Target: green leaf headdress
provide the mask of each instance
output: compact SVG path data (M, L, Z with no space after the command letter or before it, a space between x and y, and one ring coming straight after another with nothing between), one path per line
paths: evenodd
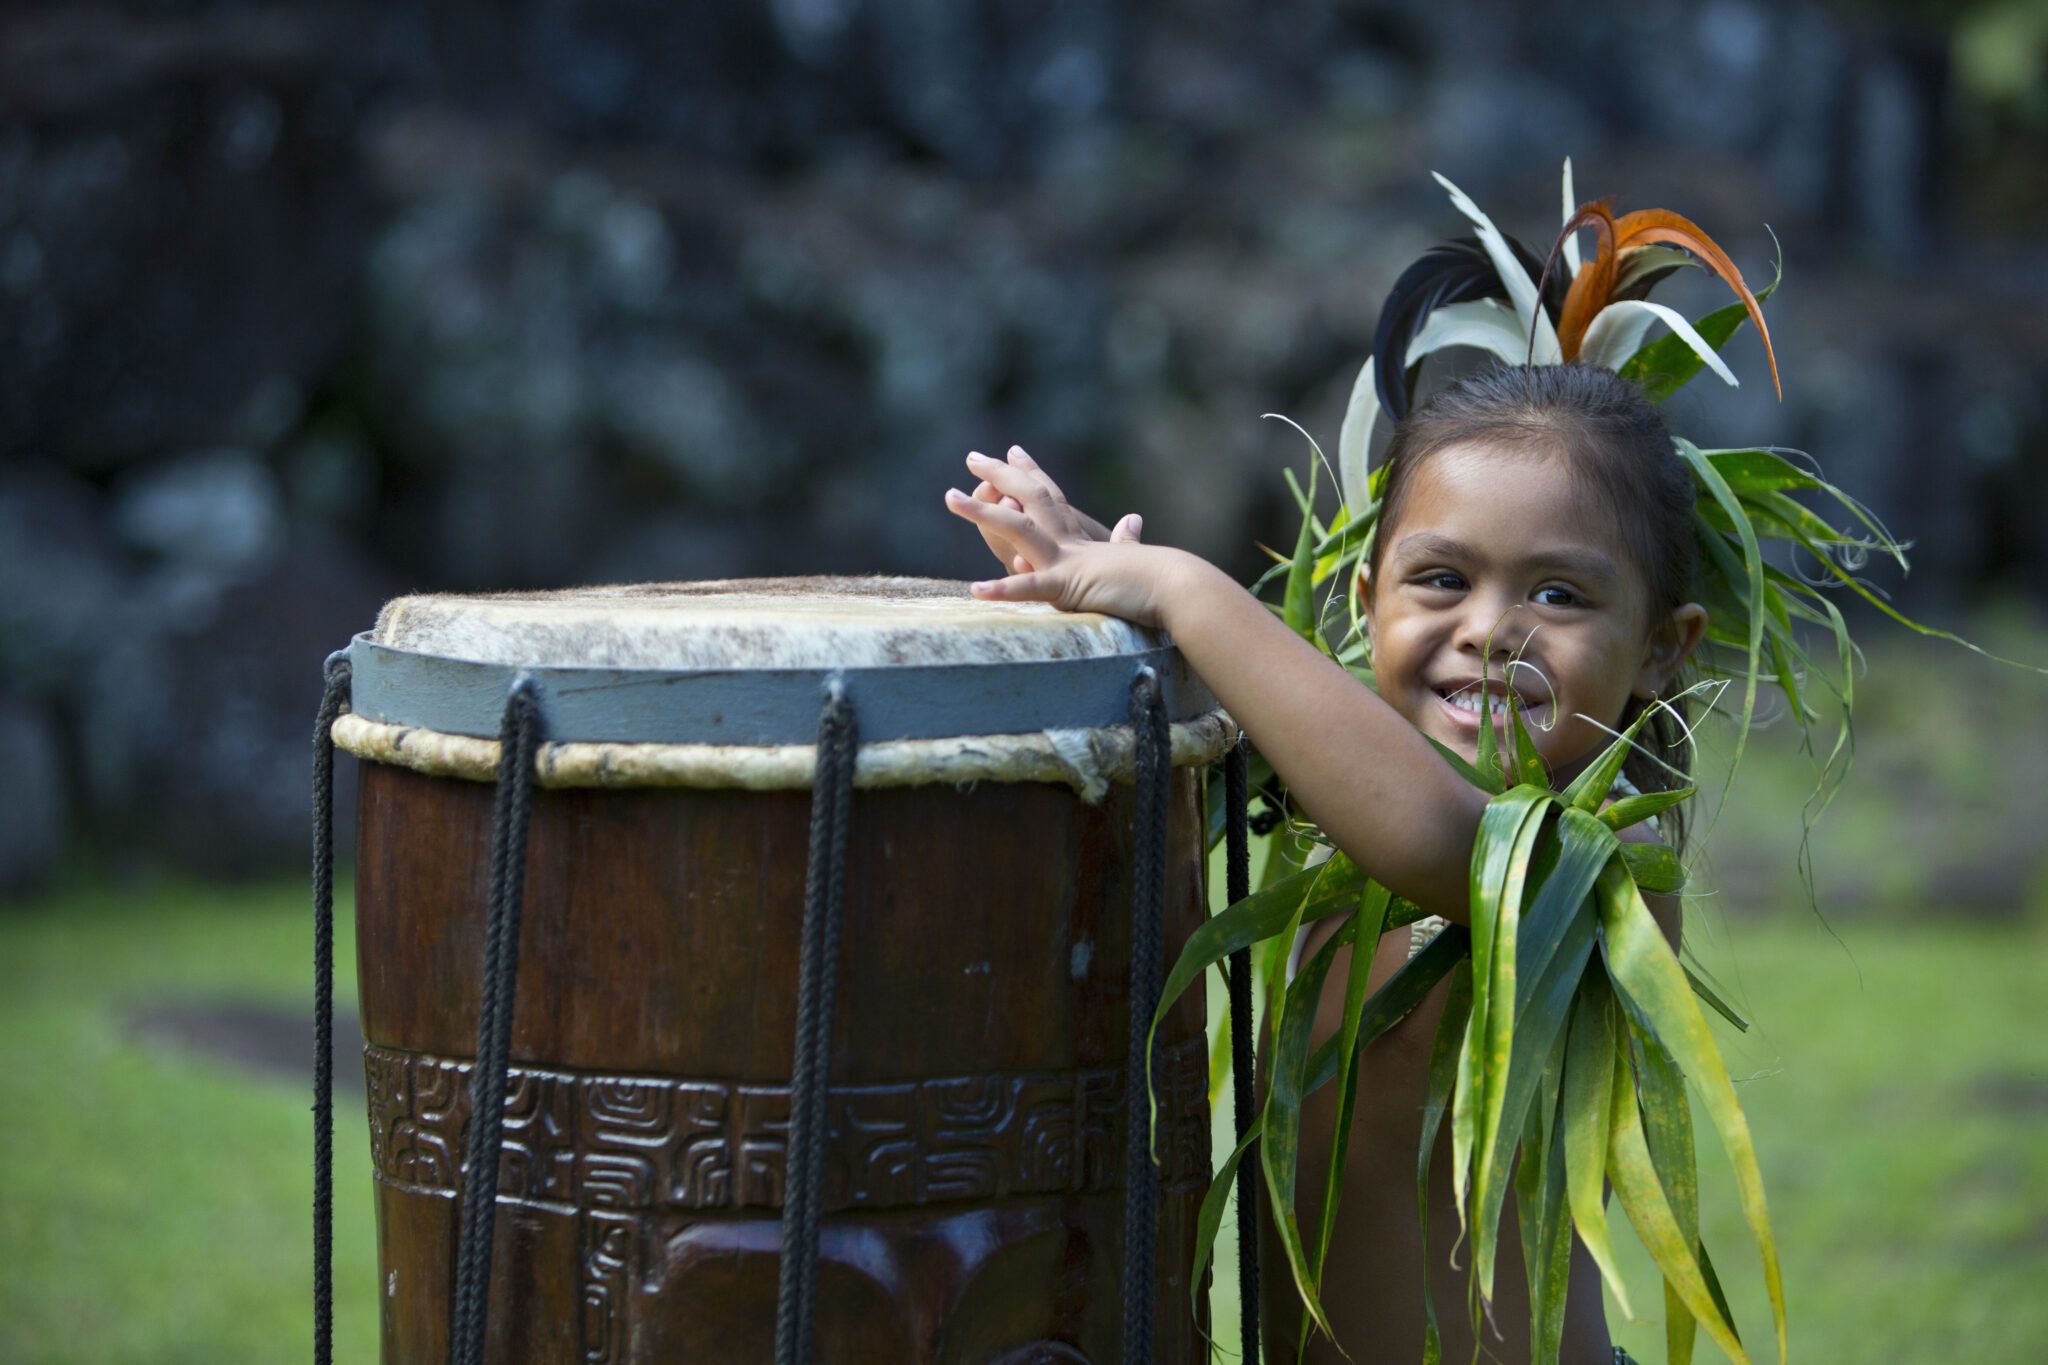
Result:
M1259 944L1266 967L1267 1088L1259 1118L1213 1186L1198 1223L1199 1259L1207 1259L1237 1164L1255 1147L1290 1279L1304 1305L1303 1332L1327 1327L1323 1270L1340 1197L1359 1052L1442 983L1450 983L1428 1075L1417 1188L1427 1230L1428 1161L1439 1126L1450 1120L1455 1200L1472 1246L1472 1320L1492 1298L1498 1224L1513 1170L1536 1361L1557 1360L1573 1234L1583 1241L1625 1313L1633 1313L1613 1256L1601 1191L1608 1180L1663 1279L1668 1361L1689 1363L1700 1331L1740 1365L1751 1361L1701 1237L1689 1083L1722 1144L1762 1267L1778 1360L1786 1358L1785 1310L1779 1263L1751 1135L1702 1007L1748 1026L1669 949L1644 896L1680 890L1685 875L1672 848L1619 835L1693 795L1690 784L1607 803L1609 790L1645 724L1665 702L1641 711L1569 787L1554 791L1513 707L1506 754L1482 725L1477 764L1445 759L1491 795L1472 852L1469 925L1443 929L1373 994L1365 990L1373 949L1384 931L1422 918L1305 821L1294 819L1270 847L1265 884L1206 923L1169 974L1159 1018L1181 992L1234 951ZM1431 251L1397 278L1350 396L1334 470L1342 501L1328 525L1314 511L1318 447L1306 491L1288 474L1304 520L1295 548L1253 585L1284 584L1276 613L1369 684L1372 662L1357 603L1388 474L1367 464L1375 425L1408 414L1421 361L1448 348L1476 348L1515 366L1579 362L1613 368L1659 403L1704 369L1737 384L1719 350L1746 320L1759 330L1776 387L1779 373L1761 308L1781 279L1753 293L1726 253L1693 223L1662 209L1615 216L1605 201L1577 205L1565 162L1562 228L1544 263L1504 233L1456 186L1436 176L1475 233ZM1711 614L1699 681L1671 701L1741 685L1737 763L1764 684L1779 688L1819 773L1803 822L1808 831L1848 771L1857 651L1828 588L1844 587L1919 633L1958 638L1906 619L1859 575L1872 552L1906 566L1905 546L1798 452L1772 448L1710 450L1673 438L1694 480L1699 599ZM1303 1098L1335 1079L1338 1117L1317 1226L1301 1227L1295 1201ZM1730 286L1738 301L1692 321L1645 296L1680 268L1705 268ZM1340 1030L1312 1048L1310 1023L1338 949L1353 947ZM1289 979L1280 967L1303 925L1336 916L1339 929ZM1815 688L1834 698L1835 735L1823 758L1812 734L1823 718ZM1428 1302L1426 1365L1441 1358L1435 1305ZM1575 234L1588 227L1599 235L1595 256L1582 259ZM1766 558L1772 540L1792 546L1791 571ZM1828 643L1825 668L1806 645L1807 630ZM1222 836L1222 801L1211 801L1211 845ZM1349 608L1348 624L1330 621L1339 590Z

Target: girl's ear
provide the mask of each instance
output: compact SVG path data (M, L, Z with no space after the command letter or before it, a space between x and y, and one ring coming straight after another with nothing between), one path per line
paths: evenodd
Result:
M1368 562L1361 558L1358 567L1355 590L1358 595L1361 614L1366 628L1369 649L1373 643L1374 613L1371 586L1371 568Z
M1658 694L1698 646L1707 624L1707 611L1699 603L1685 603L1654 626L1645 649L1644 659L1633 685L1633 696L1646 699Z

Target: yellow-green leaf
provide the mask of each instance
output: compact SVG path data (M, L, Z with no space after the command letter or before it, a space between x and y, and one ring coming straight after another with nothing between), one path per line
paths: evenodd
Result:
M1578 1232L1625 1317L1633 1320L1634 1315L1612 1246L1603 1198L1603 1179L1607 1165L1609 1111L1617 1048L1615 1007L1603 973L1590 972L1574 1006L1563 1086L1562 1104L1568 1200Z
M1782 1275L1751 1134L1722 1058L1695 1001L1695 995L1669 945L1627 874L1611 866L1599 883L1603 953L1623 1004L1643 1017L1697 1089L1733 1168L1738 1194L1761 1259L1781 1363L1787 1354Z

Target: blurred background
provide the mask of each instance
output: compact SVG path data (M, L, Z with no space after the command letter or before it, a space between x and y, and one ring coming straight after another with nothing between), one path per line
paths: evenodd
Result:
M1582 197L1679 211L1720 241L1757 286L1782 242L1786 281L1768 307L1786 391L1776 402L1753 334L1730 344L1740 390L1701 377L1666 405L1674 427L1702 443L1801 447L1914 544L1912 575L1877 578L1907 611L2036 665L2048 647L2048 5L2036 0L1640 0L1636 3L861 0L11 3L0 17L0 1056L0 1360L257 1362L299 1357L307 1329L306 748L322 661L395 593L807 572L984 575L985 549L939 502L967 450L1024 445L1102 521L1142 510L1148 538L1194 549L1248 580L1299 523L1280 471L1308 459L1284 412L1334 451L1342 409L1388 286L1422 249L1467 230L1428 173L1445 173L1540 257L1554 236L1565 156ZM1724 1041L1743 1076L1787 1260L1795 1350L1814 1360L2038 1360L2048 1341L2048 1010L2048 872L2032 790L2048 757L2043 680L1851 610L1868 655L1856 772L1813 838L1817 912L1795 873L1808 769L1776 729L1760 732L1708 846L1687 937L1757 1021ZM340 1098L342 1358L373 1359L376 1305L359 1090ZM1693 316L1726 300L1706 279L1672 279L1657 296ZM1614 1317L1618 1341L1661 1360L1661 1328Z

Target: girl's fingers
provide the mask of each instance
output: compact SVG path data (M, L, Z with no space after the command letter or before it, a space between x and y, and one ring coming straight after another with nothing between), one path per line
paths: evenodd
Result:
M1047 575L1036 573L1023 573L1003 579L972 583L970 592L980 600L1009 601L1056 600L1056 590Z
M1012 557L1011 566L1017 573L1029 573L1033 571L1033 566L1021 553Z
M990 482L1004 494L1017 498L1022 503L1049 498L1058 500L1058 492L1042 474L1014 465L1001 463L978 453L970 453L966 463L971 473Z
M1139 514L1131 513L1120 519L1110 533L1109 539L1113 542L1138 542L1142 531L1142 518Z
M945 499L948 509L983 528L1004 535L1036 563L1048 563L1057 558L1057 546L1025 512L977 501L956 489L947 489Z
M1020 446L1014 444L1007 453L1012 464L1038 475L1044 482L1048 491L1055 497L1064 497L1054 482Z
M1007 507L1019 511L1023 511L1023 506L1016 498L1002 493L986 480L981 480L971 494L976 500Z

